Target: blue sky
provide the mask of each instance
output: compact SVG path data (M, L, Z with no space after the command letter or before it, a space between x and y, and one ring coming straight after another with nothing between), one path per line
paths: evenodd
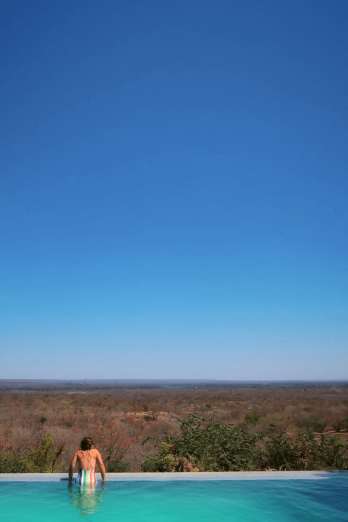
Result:
M1 378L200 378L227 379L348 379L348 284L347 265L348 67L347 1L234 1L148 0L90 1L2 0L0 8L1 86L0 296Z

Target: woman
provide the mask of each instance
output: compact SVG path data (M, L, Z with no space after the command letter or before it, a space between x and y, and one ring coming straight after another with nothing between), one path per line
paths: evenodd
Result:
M96 465L98 466L102 477L102 480L105 481L105 467L101 456L98 450L93 447L94 445L92 439L89 437L85 437L81 442L81 449L76 452L71 462L69 470L69 481L72 482L74 469L78 462L79 470L78 475L74 482L81 485L96 484L97 480L95 471Z

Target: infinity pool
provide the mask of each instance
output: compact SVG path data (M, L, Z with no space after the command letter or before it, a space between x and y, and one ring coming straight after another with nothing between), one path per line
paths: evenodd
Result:
M82 517L96 521L141 522L199 522L255 522L348 521L348 473L319 473L300 479L226 480L216 480L114 481L107 482L102 489L100 483L94 491L85 491L74 485L70 488L67 482L40 482L0 481L0 509L1 519L5 522L44 522L81 520Z

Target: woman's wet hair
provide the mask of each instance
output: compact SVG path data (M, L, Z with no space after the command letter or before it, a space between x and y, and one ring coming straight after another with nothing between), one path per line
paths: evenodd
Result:
M89 437L84 437L82 440L80 445L82 450L85 451L87 451L91 449L94 444L92 439Z

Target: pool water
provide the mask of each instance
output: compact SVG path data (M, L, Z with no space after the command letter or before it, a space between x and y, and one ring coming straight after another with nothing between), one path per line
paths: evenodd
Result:
M348 521L348 474L324 474L316 480L264 480L168 481L107 482L103 489L100 484L92 491L84 490L75 485L69 488L67 482L0 482L0 508L1 520L11 522L74 521L83 518L95 521L141 522L209 522L255 522Z

